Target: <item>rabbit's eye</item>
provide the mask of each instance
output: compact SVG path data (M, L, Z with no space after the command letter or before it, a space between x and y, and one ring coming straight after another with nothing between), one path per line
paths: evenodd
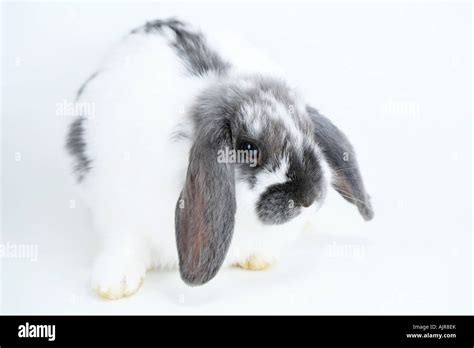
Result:
M243 141L238 144L238 150L255 151L258 153L258 147L254 144L248 141Z
M250 167L255 167L261 164L261 154L259 149L257 145L253 142L246 139L241 139L236 143L236 147L237 153L241 155L239 162L244 163L250 163Z

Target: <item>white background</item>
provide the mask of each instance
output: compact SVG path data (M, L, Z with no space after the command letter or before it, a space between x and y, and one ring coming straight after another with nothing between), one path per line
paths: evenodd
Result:
M38 249L38 261L2 257L1 312L11 314L35 313L76 314L134 313L159 314L204 313L246 314L467 314L472 312L472 252L471 191L472 187L471 30L471 4L415 3L387 4L365 3L269 4L243 3L239 4L103 3L71 3L3 3L2 26L2 244L35 244ZM348 134L356 149L364 178L375 208L375 219L368 223L363 222L355 208L334 193L296 245L291 246L277 265L267 272L250 272L237 269L223 270L209 285L189 289L180 279L177 271L149 272L141 290L131 298L110 302L99 299L88 287L88 272L97 247L86 209L75 195L68 173L68 160L63 150L65 127L70 119L56 114L56 105L65 99L71 101L78 87L94 70L108 47L131 29L150 19L177 16L197 25L201 23L217 29L225 25L279 63L311 103ZM72 209L70 200L77 200Z

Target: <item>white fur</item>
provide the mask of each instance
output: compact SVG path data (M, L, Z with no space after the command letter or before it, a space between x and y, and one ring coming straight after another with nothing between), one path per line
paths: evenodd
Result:
M184 183L192 140L175 137L177 130L192 136L191 123L186 117L186 110L197 94L217 79L212 75L199 78L190 76L162 35L135 35L127 37L113 49L100 68L98 76L89 83L80 99L95 103L95 117L90 117L84 124L85 130L86 154L92 161L92 169L79 185L93 214L94 227L100 233L102 248L94 267L92 278L93 287L113 298L133 293L138 287L147 270L153 267L177 267L177 249L175 239L174 215L176 202ZM234 236L224 265L234 264L255 254L273 262L282 247L297 236L302 229L307 217L313 215L316 205L304 210L303 215L282 225L264 226L257 218L255 211L256 200L261 192L271 184L285 181L284 174L287 163L283 158L280 170L274 173L258 177L256 189L250 189L247 183L238 180L236 186L237 210ZM296 138L299 134L292 123L288 121L288 128Z

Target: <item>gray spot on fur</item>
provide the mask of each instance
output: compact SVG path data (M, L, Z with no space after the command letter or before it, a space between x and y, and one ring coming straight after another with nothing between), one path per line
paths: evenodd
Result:
M67 133L66 148L71 156L75 159L75 161L73 169L76 175L76 179L79 183L83 180L91 168L91 160L85 155L86 144L84 138L84 129L83 124L87 118L81 116L76 118L76 120L72 122ZM99 72L94 72L81 86L76 95L76 102L81 97L84 91L90 82L98 76Z
M70 125L69 130L67 137L66 147L70 155L74 157L75 161L74 168L78 183L82 181L91 168L91 160L86 156L85 151L86 145L83 136L84 131L83 124L84 120L85 122L85 117L79 117Z
M172 19L162 20L158 19L147 23L143 27L133 30L132 34L140 32L151 33L162 33L164 28L168 28L174 32L175 36L170 44L181 59L189 73L198 76L202 76L210 72L213 72L222 75L226 73L230 67L230 64L222 59L213 49L209 47L205 37L201 32L194 32L188 29L186 24L176 19Z

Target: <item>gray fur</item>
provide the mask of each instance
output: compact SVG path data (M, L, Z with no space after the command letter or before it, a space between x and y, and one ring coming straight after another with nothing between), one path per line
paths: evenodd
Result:
M69 127L69 130L67 134L66 144L66 148L71 156L75 159L74 167L73 168L76 175L76 180L81 183L91 168L91 161L86 154L86 143L84 139L84 123L87 119L81 115L73 121ZM99 72L95 72L83 83L77 92L76 97L76 102L81 97L84 91L90 82L98 76Z
M199 32L194 32L188 29L184 23L175 19L169 19L167 20L156 20L146 23L145 26L132 31L132 33L142 32L149 33L161 33L165 27L171 29L175 34L175 38L170 44L181 59L189 73L198 76L202 76L210 72L216 73L223 76L230 68L230 64L222 59L213 49L209 47L207 42L203 34Z
M266 224L282 224L292 219L301 213L302 207L309 207L316 199L320 200L326 195L325 188L322 184L324 180L321 167L318 159L312 149L305 148L302 159L295 155L295 152L290 152L289 157L289 167L287 173L288 182L269 186L261 196L257 204L257 213L260 220Z
M85 117L78 117L70 126L69 131L67 135L66 147L70 155L75 158L74 170L76 174L77 181L80 182L82 181L91 168L91 161L86 155L85 151L86 145L83 136L84 131L83 124L84 120L85 122Z
M231 241L234 228L236 207L235 194L235 168L229 164L217 163L216 154L219 149L232 146L231 134L225 115L213 114L206 115L195 115L196 118L205 117L198 123L197 136L190 152L186 182L176 206L175 217L175 225L181 277L188 285L201 285L213 278L222 265Z
M347 201L356 205L360 213L365 220L372 220L374 213L370 201L370 197L365 190L354 150L347 138L331 121L322 115L315 109L308 106L307 110L314 123L314 134L316 139L322 147L323 152L336 177L336 181L333 186ZM347 160L343 160L346 156Z

